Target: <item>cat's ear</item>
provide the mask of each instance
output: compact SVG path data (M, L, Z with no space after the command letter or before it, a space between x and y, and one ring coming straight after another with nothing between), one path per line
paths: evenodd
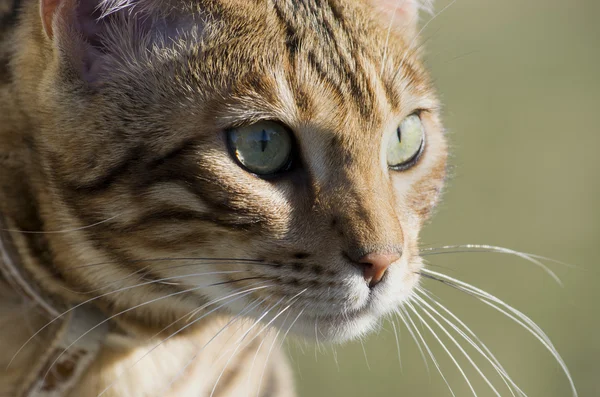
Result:
M147 52L153 45L173 42L186 35L200 34L204 26L202 16L181 12L171 6L173 2L166 0L40 0L40 15L45 33L59 52L59 56L77 70L84 80L93 83L102 79L106 71L116 69L123 64L129 64L144 57Z
M417 32L420 13L432 13L434 0L369 0L372 5L379 11L381 15L390 26L400 29L409 36L414 36Z

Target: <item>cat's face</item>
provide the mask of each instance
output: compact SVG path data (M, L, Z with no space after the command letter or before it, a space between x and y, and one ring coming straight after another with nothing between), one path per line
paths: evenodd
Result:
M176 12L153 22L136 14L116 13L89 27L93 2L85 1L77 10L59 9L52 29L59 56L54 62L61 78L44 81L43 132L38 138L52 204L45 208L49 228L60 229L102 223L82 231L59 236L57 263L64 268L100 262L105 265L64 270L64 275L88 289L129 288L106 298L113 307L126 308L159 297L155 303L136 310L162 323L214 300L233 313L265 318L284 328L292 325L295 332L320 339L343 340L367 332L382 316L395 310L419 281L418 234L437 200L445 174L446 150L437 102L418 58L410 29L388 29L390 20L379 18L371 3L291 1L193 3L202 13ZM149 280L163 281L133 288Z

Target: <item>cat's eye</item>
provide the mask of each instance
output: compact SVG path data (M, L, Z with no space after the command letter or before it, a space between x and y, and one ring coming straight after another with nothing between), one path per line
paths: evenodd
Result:
M292 138L288 129L281 124L271 121L261 121L254 124L237 128L232 128L227 131L227 136L229 148L233 156L241 166L250 172L262 176L269 176L287 170L291 163L293 144Z
M420 156L424 148L425 138L425 132L421 119L418 114L413 114L404 119L393 135L389 139L387 151L387 160L388 166L392 169L400 171L404 170L414 165Z

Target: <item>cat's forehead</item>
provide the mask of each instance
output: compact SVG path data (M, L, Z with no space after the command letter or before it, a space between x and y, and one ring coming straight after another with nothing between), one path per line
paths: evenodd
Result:
M323 127L342 124L354 128L385 124L390 116L404 116L420 107L419 103L427 102L427 107L435 101L427 75L410 43L392 29L375 19L377 14L361 2L302 0L276 0L262 3L247 2L244 6L233 7L230 1L217 2L222 8L219 18L228 19L227 23L218 22L210 32L210 38L203 41L198 66L205 69L209 65L226 62L228 67L214 67L209 73L226 75L222 80L228 83L234 98L244 98L243 113L250 114L254 105L256 113L285 113L276 117L292 123L318 123ZM247 98L261 97L253 102ZM207 56L213 61L206 63Z

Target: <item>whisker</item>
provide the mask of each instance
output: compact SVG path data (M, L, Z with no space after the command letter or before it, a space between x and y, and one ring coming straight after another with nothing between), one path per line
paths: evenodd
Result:
M391 321L393 329L397 347L397 351L400 369L401 373L403 372L403 368L401 356L399 335L394 319L391 319Z
M7 365L7 369L9 368L14 360L23 349L29 343L45 329L63 317L84 305L105 297L125 291L153 284L162 281L181 278L189 277L189 275L180 275L146 282L121 288L117 290L108 292L89 299L74 306L68 309L44 325L27 340L17 351L13 356ZM223 285L223 283L215 283L203 287ZM243 281L253 279L258 277L248 278L234 281Z
M252 363L248 372L248 376L246 380L246 387L248 391L248 395L250 395L250 383L252 372L254 368L258 355L266 339L266 336L261 342L257 348L253 358ZM262 384L262 375L260 381L257 391L258 394L260 392L260 388ZM274 344L277 339L278 335L281 330L281 328L277 333L274 339ZM287 320L287 319L291 313L291 310L284 320L283 325ZM270 354L270 350L265 363L265 368ZM250 346L247 342L246 347ZM263 372L264 375L264 369Z
M254 303L250 309L245 309L235 316L203 346L200 350L196 352L188 362L181 368L173 379L168 383L164 389L164 391L168 390L174 382L175 382L184 374L186 370L196 359L203 350L223 332L232 324L240 319L247 313L251 310L263 303L273 295L271 294L259 301L255 306ZM162 391L159 395L165 394Z
M423 32L429 25L433 21L448 9L455 4L457 0L453 0L438 12L431 17L421 28L414 37L410 43L402 59L398 68L399 72L401 70L408 55L412 51L413 47L417 42L417 41Z
M335 346L332 346L332 354L334 362L336 366L337 372L340 373L341 371L341 370L338 359L338 354L336 349Z
M574 397L578 395L573 379L564 361L548 337L538 325L526 315L498 298L480 289L462 281L428 269L423 269L422 271L437 278L445 281L444 284L451 286L456 289L468 293L487 305L493 308L506 316L521 326L539 340L546 349L550 352L561 368L568 380Z
M242 346L242 342L254 326L256 326L268 312L278 305L286 297L284 297L270 307L259 319L255 321L252 327L234 344L236 346L234 351L225 365L219 377L216 381L213 390L213 394L219 381L229 363L237 353ZM244 348L246 348L269 327L275 320L289 309L293 304L297 302L297 298L308 289L305 289L288 300L286 303L289 303L287 307L279 311L279 313L259 330L250 340L246 342ZM265 337L259 345L254 357L249 374L250 375L253 368L259 352L266 339ZM228 352L233 349L228 349L214 362L217 362ZM278 331L275 339L279 335L279 331ZM248 380L248 386L249 384L249 378Z
M266 316L272 309L276 307L283 301L285 297L283 297L274 304L269 307L259 318L255 320L254 324L235 342L236 347L235 349L217 378L214 385L209 397L213 396L218 384L224 373L227 367L233 358L237 353L242 346L242 342L252 329ZM259 333L255 334L255 338L260 335L265 328L262 328ZM252 342L254 338L249 341L247 345ZM262 347L262 341L260 345Z
M282 327L279 328L276 334L270 347L266 357L265 362L258 386L257 393L257 397L259 397L259 395L262 385L267 366L269 359L278 337L279 337L282 328L287 320L287 318L291 312L288 312L288 314L282 324ZM289 308L295 303L298 301L296 300L293 302L289 304L282 312L286 311ZM298 296L306 291L306 289L297 295ZM281 312L278 316L282 314Z
M363 340L361 337L360 342L362 349L365 360L366 365L369 371L373 371L372 370L370 366L366 351Z
M158 269L163 268L174 268L199 265L214 265L222 263L231 264L246 264L250 265L275 267L277 265L258 259L236 258L221 258L199 257L157 257L155 258L150 258L100 262L63 268L62 271L81 269L103 266L114 264L132 264L154 262L171 262L194 261L193 263L182 265L162 267L157 267ZM44 278L50 278L60 274L60 271L57 271L48 276Z
M573 266L566 263L562 262L538 255L518 251L503 247L488 245L467 244L463 245L452 245L440 247L426 248L419 250L421 256L425 256L462 253L495 253L512 255L519 257L539 267L558 283L562 288L563 284L559 277L546 265L541 261L543 260L571 267Z
M287 311L298 298L298 297L309 289L306 288L291 298L289 298L286 304L290 304L272 319L266 324L263 327L250 341L248 341L246 345L248 345L262 333L266 329L282 314ZM236 345L245 338L248 333L248 331L235 343ZM285 298L281 298L270 310L282 301ZM261 321L268 312L268 310L264 315L259 318L258 321Z
M3 229L5 228L0 229L2 231L17 233L26 234L64 234L84 230L92 228L111 221L122 215L122 213L118 214L101 221L88 225L71 229L67 229L51 231L34 231L14 229Z
M183 279L193 277L197 277L205 275L214 275L231 274L244 273L247 271L241 270L232 270L230 271L220 271L197 273L193 273L182 275L173 276L156 280L152 280L144 281L152 284L157 284L180 285L178 286L187 285L191 284L173 283L166 283L166 281L171 280ZM103 290L113 285L128 279L136 275L140 275L140 271L137 271L127 276L111 282L108 284L99 288L83 292L79 291L75 291L64 287L62 288L71 292L79 294L85 295ZM141 280L147 280L144 275L140 276ZM144 269L145 270L149 268L147 265Z
M204 310L207 306L208 305L203 305L200 307L195 309L183 316L174 321L177 322L181 320L185 317L187 317L187 318L186 322L190 322L194 316L198 314L201 310ZM266 282L269 282L269 280L264 280L264 281L253 283L247 286L248 287L253 287L262 284Z
M171 334L154 346L127 368L120 373L113 382L100 392L97 397L101 396L111 388L126 372L130 370L142 360L166 342L177 335L204 318L225 306L233 302L243 298L257 290L272 287L273 286L263 286L254 288L231 294L225 297L216 299L202 306L205 308L220 301L229 299L236 296L236 298L225 302L201 316L200 318L196 319L192 322L187 324ZM175 321L175 322L179 321L181 318ZM172 326L175 323L171 323Z
M526 395L512 380L495 356L489 349L466 324L430 295L428 292L421 288L417 291L419 292L451 316L456 321L474 338L474 340L439 312L420 297L416 295L414 299L418 299L421 303L445 322L474 348L491 364L501 377L513 396L516 397L513 390L513 386L522 396L526 397ZM425 312L426 310L422 307Z
M409 320L416 332L429 355L437 370L453 397L457 397L454 392L442 371L433 353L430 349L426 341L414 323L412 319L408 313L402 308L401 309ZM457 365L458 365L450 352L428 324L426 324L422 318L414 308L408 300L405 304L417 315L421 322L423 324L427 327L432 334L442 346L447 353ZM476 397L476 395L468 379L462 370L461 366L457 366L465 378L471 389Z
M492 390L496 396L501 397L500 393L497 390L473 360L470 356L446 328L426 310L420 305L421 310L431 319L432 319L439 329L443 331L446 335L460 351L479 374L486 383ZM475 396L475 392L470 382L462 370L461 368L460 370L468 384ZM411 307L416 315L423 321L421 316L417 313L415 309ZM440 339L438 337L438 342L443 345ZM453 357L453 361L456 363Z
M426 358L425 354L422 348L420 343L411 327L404 317L403 313L405 313L401 308L395 311L397 315L405 325L409 333L415 342L419 350L421 357L422 357L426 367L427 372L429 376L431 375L429 365Z
M296 317L286 331L282 339L280 344L279 348L280 350L282 346L293 326L298 320L300 318L307 306L305 304L304 307L300 311Z
M439 277L444 277L451 282L445 284L451 285L457 289L467 291L473 296L477 298L481 301L487 304L492 304L488 301L496 302L500 307L494 306L504 314L511 317L511 315L502 309L500 308L503 307L521 319L525 323L520 323L524 326L537 337L541 339L539 340L545 345L552 345L552 344L549 338L537 324L524 314L493 295L490 294L478 288L457 279L438 273L428 270L425 271L432 273ZM548 346L547 346L552 352L552 349ZM511 318L516 320L516 318L512 317Z
M269 329L264 337L259 344L254 355L251 367L248 375L247 382L248 393L247 395L249 396L251 391L250 388L250 376L252 375L252 371L254 368L256 361L264 343L267 339L268 335L271 330ZM231 359L235 355L237 350L232 353ZM248 348L250 343L246 343L246 348ZM256 335L260 335L260 331L259 333ZM260 391L260 388L257 390Z
M382 59L382 64L380 72L380 78L383 74L385 69L385 65L387 58L387 52L392 29L393 25L395 21L398 9L399 8L404 5L407 0L399 0L394 9L393 14L388 27L386 37Z
M66 352L84 337L97 328L111 320L123 314L155 302L175 296L177 296L212 286L227 284L234 281L237 282L255 278L244 278L246 279L235 280L228 282L216 283L204 286L196 287L180 291L156 298L150 300L119 312L107 318L85 332L77 338L59 354L49 367L42 379L42 384L54 366Z

